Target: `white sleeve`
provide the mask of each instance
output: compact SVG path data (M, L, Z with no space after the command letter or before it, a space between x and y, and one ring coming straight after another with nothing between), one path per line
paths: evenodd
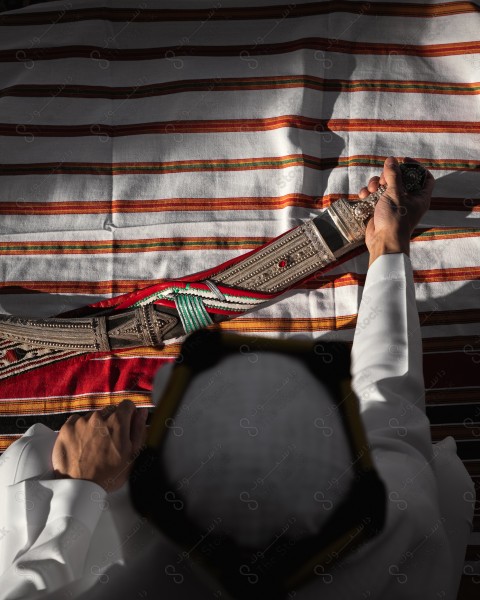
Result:
M105 505L106 492L101 486L89 481L74 479L41 479L37 477L20 481L21 477L18 467L22 461L26 461L30 444L34 447L40 438L31 434L8 448L2 457L0 468L0 600L11 600L25 598L31 600L58 589L82 577L86 558L92 535ZM48 450L48 435L43 435L42 441ZM40 436L45 432L36 426Z
M389 448L401 450L407 445L420 453L430 461L432 457L432 447L429 421L425 414L425 396L422 360L421 330L415 298L412 267L409 257L403 253L380 255L368 270L358 316L352 349L352 386L359 399L362 416L369 438L382 438L389 441Z
M368 271L361 302L352 350L352 386L359 399L362 416L378 470L387 487L388 496L389 540L397 531L396 552L403 557L395 567L401 569L411 583L403 588L390 576L389 591L384 597L405 598L426 597L422 591L429 576L442 586L445 599L456 597L472 520L475 495L473 483L457 453L454 440L450 438L432 446L429 420L425 413L425 394L422 363L421 328L416 304L411 260L403 253L378 256Z

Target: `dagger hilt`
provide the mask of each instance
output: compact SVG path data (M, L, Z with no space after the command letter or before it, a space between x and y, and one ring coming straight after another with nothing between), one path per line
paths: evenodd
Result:
M424 185L427 172L423 166L419 164L411 162L404 162L399 164L403 184L406 191L410 193L420 191ZM386 190L388 186L385 184L379 186L376 192L370 194L365 198L359 201L354 202L353 211L354 217L363 224L373 216L376 204Z

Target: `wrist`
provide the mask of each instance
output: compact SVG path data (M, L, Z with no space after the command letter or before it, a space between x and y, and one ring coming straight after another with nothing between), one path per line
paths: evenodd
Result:
M373 241L368 247L370 255L369 262L369 267L380 255L395 253L404 253L409 257L410 239L405 237L390 237L380 236Z

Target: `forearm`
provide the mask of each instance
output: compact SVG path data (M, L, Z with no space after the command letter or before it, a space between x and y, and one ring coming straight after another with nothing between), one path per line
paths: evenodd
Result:
M352 351L352 386L359 400L361 412L368 433L391 441L407 443L428 456L431 452L431 443L428 419L425 415L421 336L410 259L402 254L388 253L373 263L368 273L359 309Z

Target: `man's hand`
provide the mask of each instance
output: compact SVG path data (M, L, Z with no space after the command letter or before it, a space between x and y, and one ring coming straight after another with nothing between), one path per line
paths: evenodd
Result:
M133 401L125 400L117 406L109 406L97 411L92 411L83 416L71 415L59 431L52 453L52 459L55 476L83 479L97 483L108 492L116 491L126 482L134 460L145 440L146 428L147 408L137 409Z
M391 166L388 158L384 164L384 168L381 175L372 177L369 182L368 186L361 188L359 195L360 200L366 197L371 193L377 191L379 185L387 185L387 189L378 201L373 216L369 221L366 229L365 242L370 253L369 267L379 255L387 253L404 252L409 255L410 236L423 215L428 210L435 181L428 169L424 187L421 191L413 193L407 193L403 185L400 169L397 160L393 157L393 166ZM404 161L420 164L412 158L405 157Z

